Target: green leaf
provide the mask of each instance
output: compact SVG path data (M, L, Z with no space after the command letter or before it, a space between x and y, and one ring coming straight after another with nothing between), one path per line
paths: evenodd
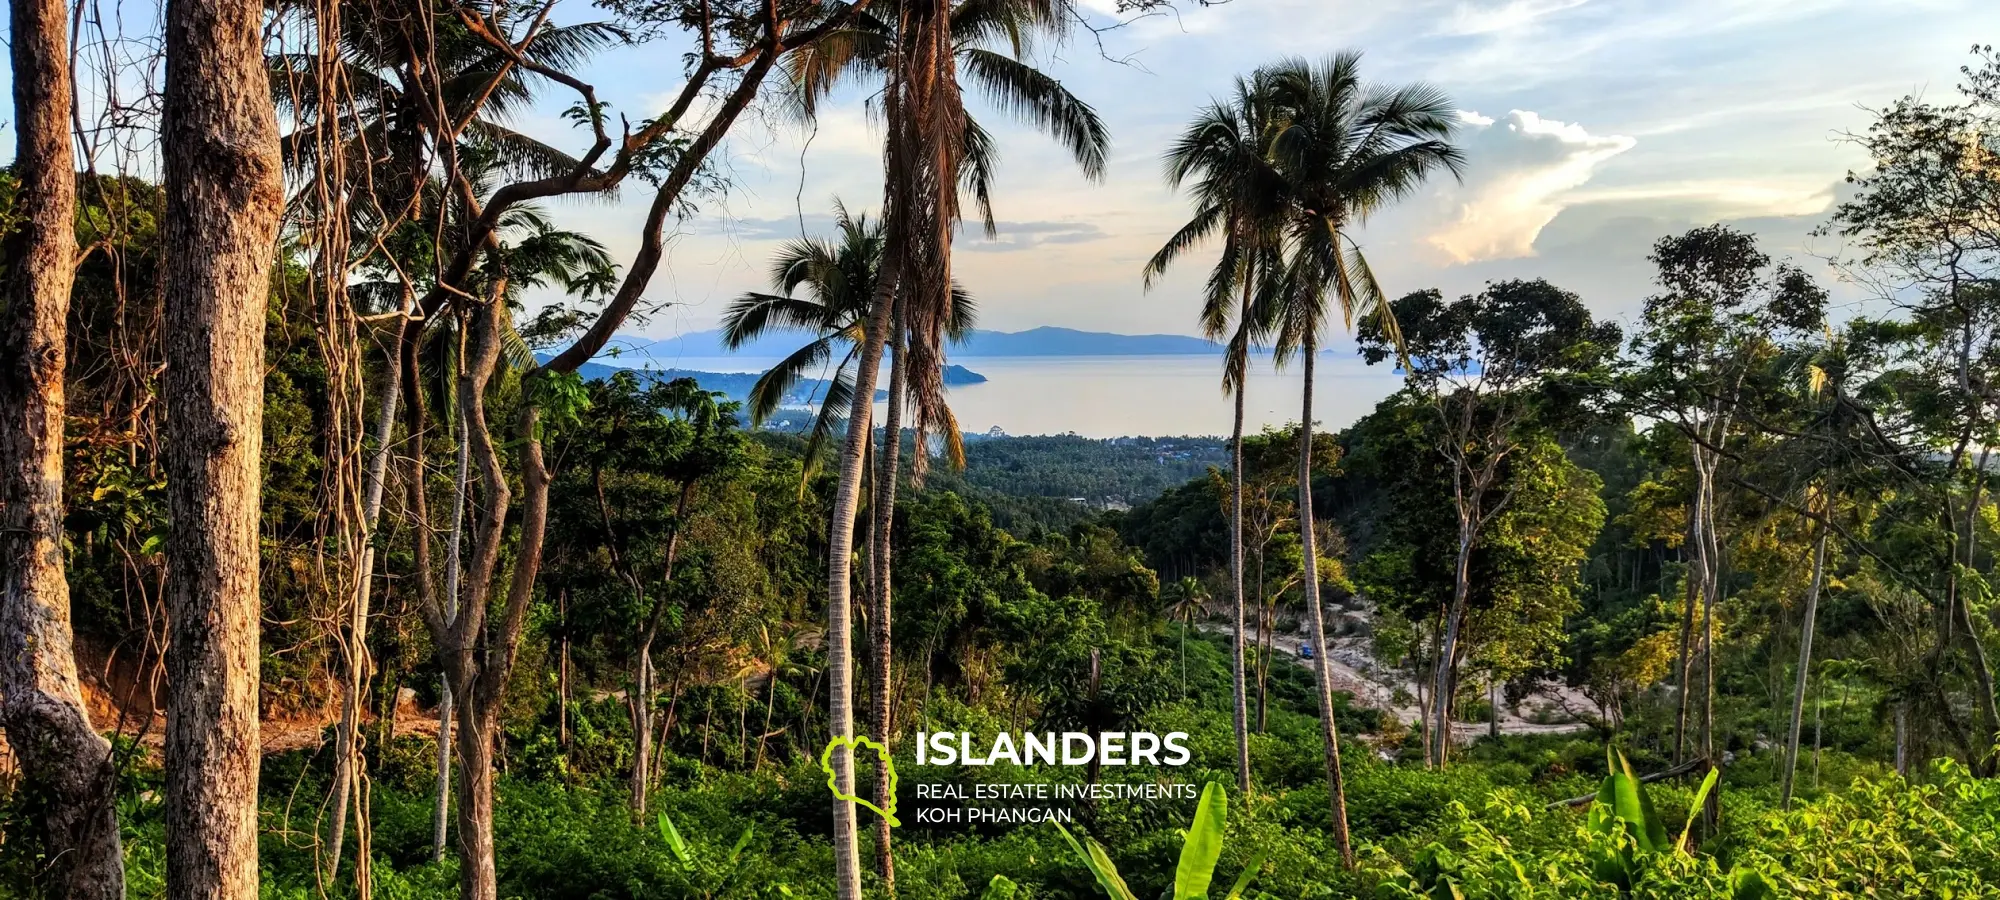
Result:
M1737 868L1729 874L1730 900L1774 900L1777 896L1777 891L1761 871L1748 868Z
M1268 856L1269 852L1268 848L1258 851L1244 867L1225 898L1225 900L1240 900L1252 881L1256 878Z
M1176 872L1174 892L1174 900L1206 900L1214 869L1221 853L1226 821L1227 802L1226 791L1219 783L1211 782L1204 787L1194 819L1187 832Z
M1613 773L1609 783L1611 790L1611 810L1614 815L1632 826L1631 831L1638 846L1647 852L1659 852L1666 847L1664 828L1653 813L1642 784L1622 752L1610 750Z
M676 828L667 814L662 812L658 819L659 829L663 839L673 854L683 866L692 865L692 854L688 845Z
M1716 784L1719 776L1719 770L1712 766L1692 799L1685 824L1675 844L1675 850L1684 853L1691 829L1701 812L1707 797Z
M1094 841L1086 838L1087 848L1059 823L1054 824L1078 856L1095 877L1108 896L1115 900L1137 900L1118 873L1114 865L1105 854L1101 846Z
M736 863L741 854L754 837L754 822L746 827L735 843L728 856L728 862L732 865Z
M985 891L981 896L981 900L1012 900L1016 893L1018 885L1003 875L995 875L989 883Z

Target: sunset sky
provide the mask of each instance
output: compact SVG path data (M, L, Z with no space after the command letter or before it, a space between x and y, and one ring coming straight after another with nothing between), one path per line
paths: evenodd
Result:
M1807 259L1835 248L1806 232L1823 221L1845 172L1865 162L1841 134L1866 127L1869 108L1911 93L1948 100L1974 37L2000 35L2000 4L1985 0L1413 0L1235 0L1142 21L1103 36L1109 62L1087 33L1037 59L1103 115L1114 141L1109 176L1099 185L1086 181L1053 144L973 97L971 108L1001 136L1000 239L961 239L955 271L982 298L982 325L1009 331L1045 324L1128 332L1191 332L1200 260L1148 295L1139 287L1139 264L1187 214L1185 202L1160 181L1159 152L1200 103L1226 90L1234 76L1278 57L1360 49L1368 77L1391 81L1425 80L1445 89L1465 113L1468 171L1462 184L1446 179L1365 227L1360 236L1389 293L1434 286L1458 293L1495 278L1539 275L1579 292L1600 312L1626 317L1649 289L1645 250L1656 237L1695 224L1726 220L1764 235L1772 252ZM865 209L877 205L880 139L856 89L820 117L815 130L775 116L737 132L728 145L729 196L686 224L647 300L672 304L639 331L658 336L712 326L730 295L759 284L772 247L801 231L824 234L834 197ZM605 56L589 73L616 105L657 110L680 84L678 54L635 47ZM644 197L632 190L616 204L566 204L558 214L629 256ZM578 138L553 117L522 123L531 131L572 142ZM1108 23L1111 0L1089 0Z
M1870 108L1912 93L1949 101L1972 42L2000 36L2000 1L1963 0L1237 0L1205 9L1183 0L1179 13L1148 18L1102 35L1103 53L1087 32L1035 58L1100 112L1113 138L1110 172L1102 184L1086 181L1056 146L973 95L970 108L999 138L998 240L967 235L957 244L956 273L981 299L983 327L1016 330L1045 324L1127 332L1193 332L1194 288L1209 257L1200 255L1148 295L1139 286L1139 265L1188 214L1186 202L1161 183L1159 153L1200 104L1227 90L1233 78L1275 58L1361 49L1370 79L1432 82L1464 109L1468 170L1462 184L1446 177L1358 234L1390 294L1433 286L1455 294L1502 277L1541 276L1578 292L1602 313L1627 318L1649 290L1646 249L1656 237L1697 224L1728 221L1764 236L1771 252L1808 261L1838 248L1807 233L1823 221L1847 171L1866 162L1842 134L1867 127ZM660 310L634 332L660 336L713 327L730 296L762 284L769 254L785 238L826 233L835 197L860 210L878 205L880 133L864 111L862 90L849 89L810 127L783 113L774 95L728 139L721 169L732 181L727 197L709 198L679 232L646 300ZM638 120L662 109L682 83L682 47L657 43L608 51L581 73L618 112ZM635 183L615 200L559 201L551 209L565 225L592 233L629 261L648 192ZM553 89L516 127L576 151L586 136L558 115L574 98ZM557 18L573 22L604 15L582 0L565 0ZM1112 23L1112 0L1085 0L1098 24Z

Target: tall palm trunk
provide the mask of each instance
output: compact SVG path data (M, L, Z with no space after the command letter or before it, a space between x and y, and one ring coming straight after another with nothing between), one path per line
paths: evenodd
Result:
M1805 698L1808 685L1817 607L1824 581L1827 534L1823 524L1816 529L1811 578L1802 612L1801 634L1795 686L1787 737L1785 769L1781 781L1781 805L1789 810L1794 789Z
M852 573L855 528L863 470L864 452L871 436L873 398L881 361L883 335L888 331L900 273L902 248L892 228L856 369L851 405L828 533L829 550L827 659L830 739L851 741L853 737ZM833 800L833 844L837 897L841 900L861 900L856 807L852 799ZM855 796L854 748L849 744L833 748L830 759L836 792L847 797Z
M892 312L890 380L873 506L874 555L870 559L874 587L872 685L872 729L875 739L888 747L893 733L892 563L894 510L896 499L901 439L901 412L906 376L905 334L900 316ZM890 826L886 818L876 818L877 869L887 893L894 893L894 860ZM887 810L891 805L889 762L878 761L875 805ZM921 445L913 451L923 453Z
M1249 747L1249 723L1247 699L1244 568L1245 560L1243 531L1244 467L1243 440L1246 398L1247 346L1244 354L1234 361L1235 370L1234 412L1232 437L1231 572L1234 603L1233 622L1232 665L1234 720L1239 791L1247 796L1251 790ZM1246 278L1244 316L1249 316L1249 284Z
M1325 754L1325 767L1329 788L1332 830L1344 864L1352 869L1354 858L1348 827L1336 712L1332 694L1330 662L1325 643L1326 632L1320 593L1311 487L1312 457L1314 364L1317 351L1313 341L1307 341L1302 349L1304 364L1304 378L1298 471L1298 506L1302 555L1306 571L1302 575L1303 590L1310 618L1311 636L1315 649L1315 668Z
M252 900L258 893L257 837L260 521L264 340L269 278L283 203L280 152L262 48L263 5L253 0L170 0L165 10L166 70L162 143L166 191L164 246L185 251L167 254L164 275L164 459L168 498L167 593L171 632L166 662L170 684L165 748L167 896L173 900Z
M72 644L69 595L62 550L66 326L74 274L76 181L70 134L72 98L65 5L61 0L16 0L11 5L11 41L20 222L0 252L5 281L0 294L0 727L9 737L30 789L48 798L45 828L51 854L45 877L53 897L111 900L125 896L121 843L115 803L115 775L109 743L93 729L83 702Z

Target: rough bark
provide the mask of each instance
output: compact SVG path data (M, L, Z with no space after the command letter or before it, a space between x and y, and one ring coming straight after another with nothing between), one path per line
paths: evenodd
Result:
M1332 693L1330 663L1325 644L1325 628L1317 566L1316 543L1311 487L1314 361L1318 349L1309 341L1303 349L1304 378L1298 475L1298 503L1302 556L1306 570L1302 575L1303 590L1310 618L1311 636L1315 651L1315 669L1330 800L1332 830L1345 867L1353 868L1354 860L1347 819L1338 730Z
M259 543L264 335L270 271L283 200L278 139L262 47L262 4L248 0L170 0L165 11L165 80L162 137L166 203L163 245L171 249L164 266L165 406L164 466L168 492L167 598L172 630L166 659L169 683L166 735L166 861L170 899L251 900L257 896L257 795L259 755Z
M829 529L827 669L830 737L835 740L853 738L852 572L854 536L861 484L864 452L872 430L872 407L882 350L882 337L888 330L901 267L901 250L893 241L883 260L878 286L859 357ZM856 805L850 800L833 800L833 844L837 896L842 900L861 900ZM854 796L855 780L852 746L835 747L831 755L835 789L842 795Z
M1806 691L1808 687L1817 607L1824 582L1827 533L1822 525L1816 531L1813 552L1811 579L1802 611L1801 633L1795 687L1788 728L1784 771L1781 780L1781 805L1788 810L1793 796Z
M62 551L66 325L74 271L76 182L69 130L73 93L69 70L65 4L56 0L14 0L10 19L20 223L0 253L6 279L0 297L0 728L8 736L28 785L48 798L47 815L42 823L52 860L45 876L52 896L107 900L124 897L122 853L115 803L115 776L109 743L91 728L73 655L69 594Z
M486 417L485 392L499 356L499 317L505 314L496 300L474 311L466 370L458 380L458 407L463 411L470 456L479 473L483 504L473 537L471 558L464 582L466 591L459 614L450 621L442 644L455 701L456 731L454 742L462 767L457 783L457 815L461 897L465 900L494 900L498 896L492 834L492 761L495 717L482 698L498 698L500 684L494 683L495 655L505 648L481 646L489 597L498 563L512 494ZM523 446L524 486L536 477L539 446Z
M884 422L884 437L878 457L879 471L873 503L874 554L870 559L875 607L873 611L871 727L875 739L887 746L893 734L893 710L892 575L893 527L901 444L901 413L906 375L905 371L904 334L900 317L892 314L890 380ZM891 829L886 819L876 818L877 870L886 892L894 894L894 862ZM891 806L888 763L878 761L874 803L885 810Z

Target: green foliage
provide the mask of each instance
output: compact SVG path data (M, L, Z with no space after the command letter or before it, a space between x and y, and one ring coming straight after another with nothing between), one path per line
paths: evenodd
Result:
M1228 805L1227 792L1219 783L1210 782L1204 788L1193 820L1186 830L1172 886L1172 900L1207 900L1215 869L1223 848ZM1080 841L1058 822L1056 827L1082 864L1089 870L1104 893L1114 900L1137 900L1101 845L1090 837ZM1264 862L1265 853L1261 852L1245 865L1224 900L1238 900L1256 877Z

